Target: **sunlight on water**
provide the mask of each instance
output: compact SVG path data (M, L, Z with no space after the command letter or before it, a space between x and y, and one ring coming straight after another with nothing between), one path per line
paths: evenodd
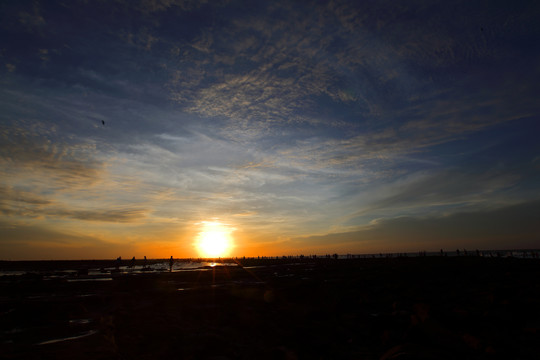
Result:
M93 334L97 333L97 330L92 330L85 333L81 334L77 336L68 337L56 339L54 339L46 341L36 344L37 345L44 345L56 343L65 341L74 340L82 338L93 335Z

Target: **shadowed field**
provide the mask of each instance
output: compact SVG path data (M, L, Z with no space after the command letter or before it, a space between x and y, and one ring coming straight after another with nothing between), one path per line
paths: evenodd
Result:
M0 277L0 353L7 359L209 359L410 359L500 358L529 359L540 354L540 261L532 259L492 258L453 258L422 257L416 258L285 261L259 260L240 261L242 266L226 266L168 273L108 274L93 277L79 274L64 276L33 274Z

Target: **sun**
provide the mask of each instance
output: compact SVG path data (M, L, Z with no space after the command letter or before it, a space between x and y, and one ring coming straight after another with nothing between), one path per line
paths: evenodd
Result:
M217 222L203 222L202 225L203 226L202 230L198 235L195 245L201 257L210 258L215 258L228 256L232 250L233 244L231 235L232 229L225 225Z

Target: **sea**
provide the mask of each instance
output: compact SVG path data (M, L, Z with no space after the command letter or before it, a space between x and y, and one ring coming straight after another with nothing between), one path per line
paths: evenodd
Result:
M112 280L111 275L121 275L151 273L188 271L208 271L215 267L232 266L237 266L237 264L229 260L221 261L210 261L192 260L174 261L172 268L170 267L169 260L149 260L147 264L141 264L142 260L138 260L133 266L128 259L123 261L118 266L115 261L103 260L88 260L58 261L52 260L50 261L0 261L0 277L4 276L39 275L43 276L43 279L64 278L70 281L99 281Z
M208 271L215 267L233 267L238 266L239 262L247 260L251 262L264 261L263 266L272 261L288 262L293 265L295 261L304 261L327 259L365 259L415 257L434 257L438 256L453 257L487 257L529 259L540 258L540 249L475 250L459 249L448 251L442 250L426 252L426 251L395 253L338 254L295 255L208 259L175 259L171 269L169 259L134 260L82 260L18 261L0 260L0 277L5 276L40 275L45 279L64 278L70 281L105 281L112 280L111 276L148 273L198 271Z

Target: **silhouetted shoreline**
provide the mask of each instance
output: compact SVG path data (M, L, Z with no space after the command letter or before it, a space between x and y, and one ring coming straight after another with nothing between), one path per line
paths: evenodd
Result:
M254 266L284 264L293 262L300 263L318 263L335 260L395 259L400 258L432 257L445 256L455 257L512 258L528 259L539 258L540 250L536 249L520 249L516 250L473 250L468 252L466 250L436 252L392 253L362 254L344 254L276 256L242 257L212 258L175 258L174 262L182 262L205 263L211 262L219 264L236 264L241 263L247 266ZM92 260L0 260L0 271L42 271L112 268L120 264L117 259L94 259ZM124 259L119 261L121 266L133 265L137 266L163 264L170 260L169 259L137 259L131 264L132 260Z
M426 256L416 257L333 259L242 259L220 266L206 266L186 271L125 272L93 274L91 269L114 267L114 262L79 262L89 273L77 271L64 273L47 262L39 262L40 272L0 277L0 311L1 350L6 359L91 359L100 358L123 359L145 359L165 357L169 359L408 359L502 358L527 359L540 354L540 259ZM77 270L73 262L55 262L65 269Z

